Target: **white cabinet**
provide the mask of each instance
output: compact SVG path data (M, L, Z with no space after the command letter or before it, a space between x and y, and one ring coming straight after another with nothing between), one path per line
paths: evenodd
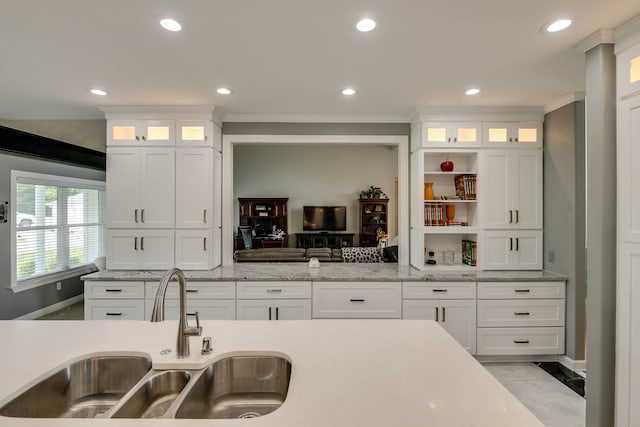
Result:
M173 228L175 219L175 148L123 148L107 148L107 223L110 228Z
M181 147L194 147L198 146L209 147L213 147L215 142L212 137L212 124L210 121L202 120L179 120L175 122L176 132L176 146Z
M175 230L175 267L185 270L207 270L211 268L213 261L214 247L213 230Z
M107 240L106 244L107 250L106 261L107 269L120 270L137 269L166 270L174 266L174 244L175 238L173 230L164 229L148 230L114 229L108 229L107 234Z
M494 122L483 124L484 133L483 138L483 146L489 148L504 148L509 147L532 148L542 148L542 123L538 122Z
M235 282L229 281L212 282L202 281L187 281L186 290L186 310L188 316L194 316L197 310L200 320L235 320L236 316L235 295ZM176 320L179 316L179 287L177 282L172 282L166 290L165 299L165 319ZM145 282L146 291L145 312L146 318L150 318L159 283L155 282Z
M85 292L84 317L87 320L144 320L144 282L140 281L87 281L84 285Z
M627 242L640 243L640 167L640 152L637 148L640 140L640 95L621 101L617 112L618 122L618 139L626 143L619 143L617 153L617 171L618 175L617 184L618 212L618 240ZM636 66L640 68L640 63Z
M481 261L482 268L486 270L538 270L542 269L542 230L520 230L516 231L504 230L488 230L483 233L480 243L483 250Z
M466 149L452 150L423 150L411 153L411 263L414 267L425 270L473 270L474 266L462 263L462 240L477 242L480 222L478 204L483 194L477 194L476 187L483 188L480 184L476 185L478 170L478 151ZM455 252L453 265L444 265L442 255L446 249ZM433 252L437 262L436 266L424 264L429 252ZM453 171L442 171L440 165L446 161L453 162ZM426 185L433 190L434 199L427 199Z
M176 148L175 184L176 228L210 228L213 222L213 212L212 199L213 195L212 162L213 151L209 148Z
M482 143L482 122L416 122L412 124L412 151L421 148L444 147L452 148L455 147L459 148L480 147Z
M313 282L313 318L401 318L401 285L397 282Z
M564 354L565 296L565 282L478 282L477 318L477 355L517 355Z
M306 320L311 319L311 283L304 281L298 282L294 281L288 282L266 282L245 281L237 283L237 320Z
M403 319L426 320L433 320L437 322L471 354L476 354L476 315L475 282L432 282L428 283L416 282L403 282L403 300L402 305Z
M173 120L128 120L109 120L107 126L107 146L170 146L175 144L174 137L175 126Z
M483 192L481 221L485 228L499 228L542 229L542 189L543 185L542 152L538 150L484 150L482 154L482 185L491 191Z

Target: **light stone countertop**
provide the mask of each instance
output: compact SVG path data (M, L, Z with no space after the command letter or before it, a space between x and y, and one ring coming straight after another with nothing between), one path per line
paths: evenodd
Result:
M205 271L185 271L186 279L194 281L344 281L502 281L563 281L567 278L560 274L547 271L476 271L468 272L440 271L436 272L422 271L409 266L387 263L345 263L321 262L320 267L313 268L304 262L279 263L275 262L262 262L258 263L238 263ZM101 281L112 280L159 280L165 271L145 271L103 270L83 276L83 280Z
M0 425L7 427L41 426L45 427L115 425L124 427L165 426L192 427L210 426L293 427L340 427L345 426L387 427L391 426L414 427L430 426L447 427L545 427L521 403L435 322L398 320L350 320L313 321L203 321L204 335L212 337L214 352L207 356L199 355L200 337L190 337L192 354L186 364L203 366L231 354L282 354L292 362L292 371L288 395L283 405L272 413L260 418L230 420L144 419L36 419L0 417ZM15 321L0 321L0 335L6 344L0 354L0 407L32 383L71 360L90 354L111 354L115 352L141 352L151 356L154 366L184 368L183 362L168 356L160 356L160 350L169 347L175 350L176 320L156 323L137 321Z

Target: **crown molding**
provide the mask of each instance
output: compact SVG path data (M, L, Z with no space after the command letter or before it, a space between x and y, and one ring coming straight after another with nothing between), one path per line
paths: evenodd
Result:
M185 119L215 120L214 112L215 106L210 105L196 106L139 106L127 105L125 106L99 106L98 108L103 111L105 119L170 119L174 120Z
M640 43L640 14L639 14L617 27L615 31L616 53L617 54L623 50L636 43Z
M586 96L586 92L574 92L564 96L553 101L549 104L544 106L544 113L546 114L556 110L576 101L580 101L584 100Z
M523 106L503 107L491 107L487 106L469 107L457 107L453 106L445 107L430 107L417 107L410 119L413 121L501 121L507 120L520 121L543 121L544 117L544 111L543 107L527 107Z
M409 123L409 118L406 116L373 116L351 115L260 115L227 114L223 118L223 122L263 122L286 123Z
M575 45L574 49L581 52L585 53L596 46L602 44L615 44L615 31L610 29L602 29L593 33L582 40Z

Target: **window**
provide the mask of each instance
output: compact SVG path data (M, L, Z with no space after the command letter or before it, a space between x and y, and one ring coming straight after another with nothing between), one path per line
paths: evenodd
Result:
M24 290L91 271L93 261L104 254L104 182L18 171L11 171L12 191L11 202L13 216L12 229L12 287L14 291Z

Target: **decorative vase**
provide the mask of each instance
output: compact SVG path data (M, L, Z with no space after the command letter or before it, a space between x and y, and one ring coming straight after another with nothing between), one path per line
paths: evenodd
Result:
M427 200L434 200L433 183L431 182L425 182L424 185L424 199Z
M453 222L455 215L455 205L446 205L446 217L448 222Z

